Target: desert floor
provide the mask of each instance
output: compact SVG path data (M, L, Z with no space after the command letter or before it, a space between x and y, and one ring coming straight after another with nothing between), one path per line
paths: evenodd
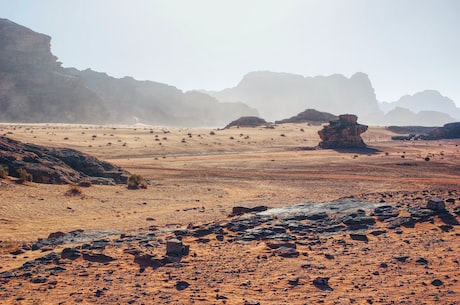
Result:
M391 141L392 133L381 127L371 127L362 137L371 149L350 151L316 150L319 139L317 132L321 127L302 124L277 125L273 128L177 129L142 126L128 127L118 126L2 124L0 133L17 140L42 145L74 148L120 166L132 173L140 174L149 180L148 189L128 190L125 185L85 187L81 196L65 196L68 186L28 183L22 186L8 179L0 180L0 273L14 271L26 262L60 249L45 249L17 254L10 254L20 246L48 236L52 232L68 232L76 229L113 231L134 234L140 230L158 230L159 239L164 240L169 237L167 230L227 222L233 206L258 206L279 207L308 201L323 202L349 197L401 205L424 205L429 197L452 198L451 209L460 203L460 140L422 141ZM364 246L341 234L323 236L320 247L297 245L302 255L297 258L274 257L262 241L240 243L212 240L204 243L190 236L184 237L184 243L189 244L191 254L179 263L139 272L139 266L116 248L108 248L105 254L118 258L113 262L100 263L75 260L64 265L65 271L55 275L49 270L46 283L34 283L22 277L0 279L0 304L236 304L416 304L460 304L459 227L455 226L447 231L439 230L440 220L436 219L396 232L390 230L384 237L373 237ZM330 290L319 289L310 283L317 276L330 277ZM406 254L411 258L406 264L392 263L392 256ZM414 261L421 256L427 258L430 263L421 267ZM183 290L174 285L181 279L191 285ZM436 286L429 283L440 278L444 285ZM378 266L384 261L390 266L383 270ZM161 246L153 251L159 256ZM335 259L324 257L329 252Z

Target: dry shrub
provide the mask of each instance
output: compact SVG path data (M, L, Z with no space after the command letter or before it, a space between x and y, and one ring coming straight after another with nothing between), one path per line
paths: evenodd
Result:
M70 186L69 184L69 188L66 192L65 195L68 196L80 196L82 195L82 191L80 187L77 185L71 184Z
M3 179L7 178L9 173L8 171L8 167L1 165L0 166L0 178L4 178Z
M128 178L127 187L128 185L128 189L132 189L147 188L147 184L145 180L141 175L137 174L133 174Z
M27 182L31 182L33 179L33 178L32 174L28 173L24 168L21 168L17 170L18 175L21 183Z

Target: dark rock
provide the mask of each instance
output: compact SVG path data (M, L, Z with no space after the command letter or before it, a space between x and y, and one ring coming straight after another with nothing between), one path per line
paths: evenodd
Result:
M429 263L427 259L423 258L418 258L416 261L417 264L426 265Z
M406 260L410 257L408 256L394 256L393 258L398 261L400 262L404 262L402 263L406 262Z
M184 290L190 286L190 284L188 282L184 281L177 281L175 285L176 289L180 291Z
M4 271L6 272L1 272L0 274L0 278L5 279L12 278L16 276L15 273L8 271Z
M299 256L299 252L294 248L288 247L280 247L276 249L275 248L275 253L279 256L287 258L294 258Z
M371 225L375 224L375 220L373 217L367 216L363 213L352 213L343 217L342 222L348 226Z
M231 217L241 215L248 213L255 213L265 211L269 208L266 206L257 206L252 208L241 206L237 206L232 208L232 212L230 215Z
M350 236L351 239L353 240L367 242L369 241L368 237L364 234L355 234L351 233Z
M83 259L88 261L100 263L108 263L113 261L117 259L103 254L98 253L94 253L88 252L90 253L83 253Z
M350 148L365 148L366 146L360 135L368 129L368 126L359 124L357 122L357 116L349 114L342 114L344 115L339 115L339 119L334 121L330 121L329 125L323 127L318 133L322 141L319 143L319 147L327 149Z
M381 262L379 266L382 268L388 268L388 264L384 262L382 262L382 264Z
M416 220L412 217L404 216L402 217L398 217L394 219L391 220L388 224L388 228L393 229L399 228L401 226L412 228L415 226Z
M61 253L61 258L64 259L68 259L73 260L79 258L81 255L81 253L79 249L75 248L64 248Z
M313 280L313 285L318 288L322 290L327 290L332 291L332 288L330 287L328 282L330 278L328 277L318 277Z
M438 287L443 285L443 282L441 280L437 279L433 280L433 282L432 280L431 285Z
M273 249L277 249L281 247L288 248L296 249L296 244L294 243L285 242L273 240L269 240L271 241L266 241L265 244L266 244L268 248Z
M427 203L427 208L431 210L437 211L441 210L445 210L445 205L444 200L443 200L440 198L430 198Z
M292 286L296 286L299 285L299 278L297 277L292 278L288 279L288 284Z
M244 305L260 305L260 302L253 301L249 301L247 299L244 303Z
M183 245L181 240L175 239L171 239L166 242L166 255L179 257L181 256L188 255L189 251L189 246L187 245Z
M368 233L374 236L378 236L386 233L388 232L385 230L373 230L375 231L370 231L372 232Z
M29 281L32 283L37 284L41 283L45 283L49 280L45 277L36 277L34 278L33 278Z
M390 205L386 205L384 206L383 206L375 208L372 214L372 215L377 217L379 221L383 221L388 219L391 218L397 217L399 214L399 210L395 207Z

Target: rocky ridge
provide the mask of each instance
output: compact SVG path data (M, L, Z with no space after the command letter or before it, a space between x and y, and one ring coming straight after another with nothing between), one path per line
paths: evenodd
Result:
M129 173L116 166L73 149L65 148L54 148L22 143L2 136L0 136L0 165L7 167L10 175L15 177L19 177L18 170L23 169L28 173L32 175L32 181L39 183L77 183L83 180L96 184L126 183Z

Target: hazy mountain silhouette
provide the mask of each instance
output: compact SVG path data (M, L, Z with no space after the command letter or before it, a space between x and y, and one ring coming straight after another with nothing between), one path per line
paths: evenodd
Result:
M416 93L413 95L406 95L402 97L397 101L391 102L382 102L380 106L384 112L387 112L398 107L405 108L415 113L423 111L433 111L445 113L458 120L460 120L460 110L452 100L447 97L441 95L438 91L434 90L426 90L421 92Z
M258 109L262 117L272 120L278 120L293 116L306 108L310 108L335 114L350 113L357 114L362 123L385 125L418 125L429 126L440 125L460 119L460 110L453 101L434 90L428 90L412 95L406 95L395 103L378 102L370 80L366 74L359 72L348 78L339 74L328 76L305 77L300 75L264 71L266 72L252 72L245 75L239 84L235 87L219 91L206 92L222 101L240 101Z
M221 101L230 102L240 101L258 109L261 116L270 120L278 120L290 117L308 108L337 114L344 113L355 113L359 116L361 121L367 121L367 118L384 115L379 108L375 94L368 76L363 73L357 73L349 78L339 74L328 76L305 77L300 75L285 73L266 72L253 72L246 74L236 87L216 92L217 91L207 92Z
M111 77L104 73L99 73L89 70L81 71L71 68L64 69L50 50L50 37L33 31L6 19L0 19L0 120L11 122L44 122L116 124L141 122L147 124L179 126L223 126L232 120L244 115L258 115L257 111L241 103L221 103L211 96L197 92L183 92L172 86L149 81L138 81L128 77L120 79Z

